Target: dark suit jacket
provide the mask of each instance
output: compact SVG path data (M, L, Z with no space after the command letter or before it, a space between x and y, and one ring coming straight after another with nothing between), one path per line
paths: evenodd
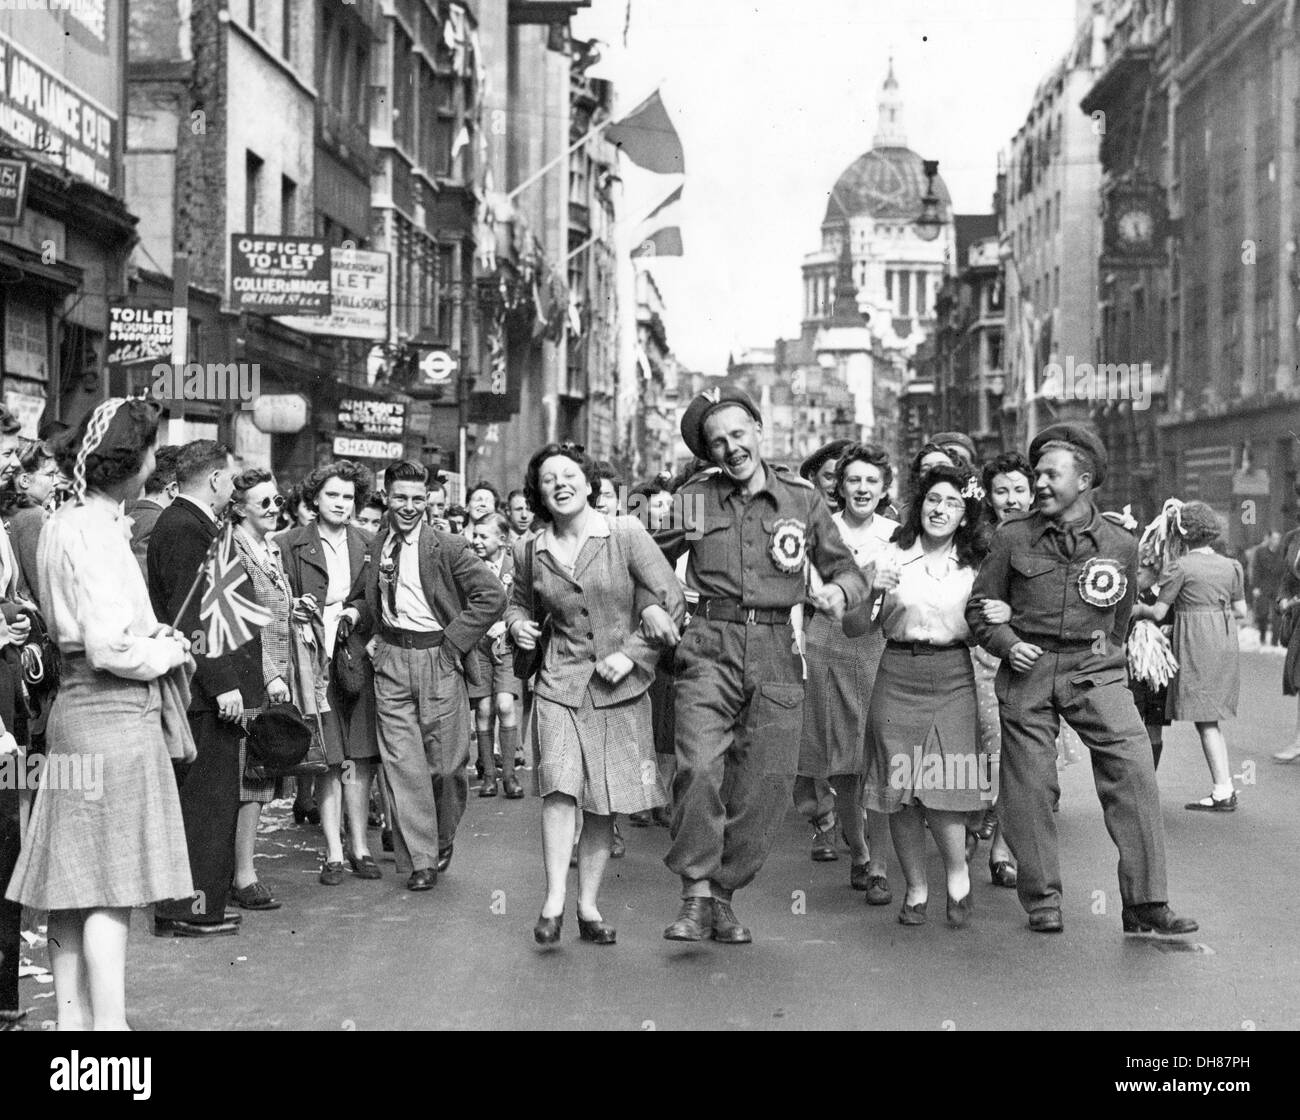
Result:
M426 598L444 629L444 642L452 647L461 658L476 645L492 624L502 617L506 604L506 595L501 583L491 571L474 553L463 537L439 531L426 524L421 529L419 555L421 580ZM372 552L374 560L367 576L366 600L368 612L362 619L362 624L377 631L382 619L379 596L379 560L387 547L389 528L386 524L376 537Z
M319 606L324 607L328 588L328 569L317 524L313 522L308 526L291 529L277 538L287 575L294 595L298 597L310 594L314 596ZM376 566L373 550L374 536L349 524L347 531L347 541L352 581L346 604L357 609L363 623L367 620L369 609L365 599L366 578L371 567Z
M156 617L167 626L173 624L217 531L216 523L187 500L178 499L159 515L147 549L146 571L149 594ZM257 706L266 694L263 680L260 636L255 633L253 639L238 649L219 658L196 655L196 672L192 685L191 712L214 710L216 696L239 688L246 706ZM204 629L199 614L204 587L201 583L177 625L178 629L191 638Z
M150 498L140 498L126 509L126 514L132 521L131 540L131 548L142 568L146 570L148 544L157 521L164 508Z

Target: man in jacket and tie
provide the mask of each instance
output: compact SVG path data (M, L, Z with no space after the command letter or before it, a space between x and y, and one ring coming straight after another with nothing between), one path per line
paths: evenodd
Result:
M198 754L192 763L176 769L195 897L155 906L155 934L162 936L208 936L237 933L237 919L226 917L226 903L234 873L236 821L239 807L239 751L245 692L251 697L262 693L260 651L254 660L251 643L215 659L196 652L189 720ZM179 495L157 518L148 546L146 568L149 594L157 619L191 637L202 629L199 616L203 585L189 596L232 493L238 462L227 447L212 440L199 440L183 446L176 466Z
M428 498L428 471L416 461L398 461L386 470L387 522L376 538L366 597L368 611L361 624L372 628L379 749L393 797L395 853L399 875L409 873L408 890L429 890L452 860L455 832L468 798L470 715L463 660L504 612L507 599L501 583L473 552L467 539L438 530L424 521Z

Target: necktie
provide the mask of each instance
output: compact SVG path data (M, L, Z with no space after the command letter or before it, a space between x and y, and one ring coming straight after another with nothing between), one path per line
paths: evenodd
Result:
M1064 526L1058 532L1058 544L1062 555L1067 561L1073 559L1077 546L1077 538L1073 526Z
M400 573L401 559L406 539L405 535L394 532L394 543L390 556L393 566L390 582L388 588L388 603L394 626L398 621L397 598L397 586Z

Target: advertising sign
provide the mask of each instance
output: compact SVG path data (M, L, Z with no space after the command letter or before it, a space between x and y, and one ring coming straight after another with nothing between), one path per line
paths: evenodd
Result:
M320 239L260 234L233 234L231 240L231 299L236 309L271 316L285 315L328 316L331 311L331 289L330 266L326 242Z
M337 424L338 431L346 433L380 437L399 437L404 433L406 418L406 403L377 400L349 400L340 402Z
M0 225L16 225L21 224L24 212L27 177L27 165L25 161L16 159L0 159Z
M361 458L387 460L400 459L404 453L404 444L400 441L388 441L356 437L336 436L333 441L333 454L343 458Z
M117 116L34 59L8 37L0 33L0 133L14 140L21 147L31 149L104 191L112 191L114 138Z
M173 309L169 307L136 307L124 305L110 305L109 310L108 344L105 361L109 366L120 366L137 363L169 361L173 342Z
M389 302L389 257L387 253L334 248L330 250L330 272L331 314L312 318L296 316L284 317L281 321L292 328L309 333L360 339L381 340L387 337Z

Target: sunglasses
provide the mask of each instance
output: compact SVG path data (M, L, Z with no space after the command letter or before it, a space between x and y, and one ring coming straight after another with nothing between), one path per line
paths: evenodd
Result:
M251 508L259 509L264 512L274 509L278 511L283 509L286 503L283 496L277 494L263 498L259 503L249 503Z

